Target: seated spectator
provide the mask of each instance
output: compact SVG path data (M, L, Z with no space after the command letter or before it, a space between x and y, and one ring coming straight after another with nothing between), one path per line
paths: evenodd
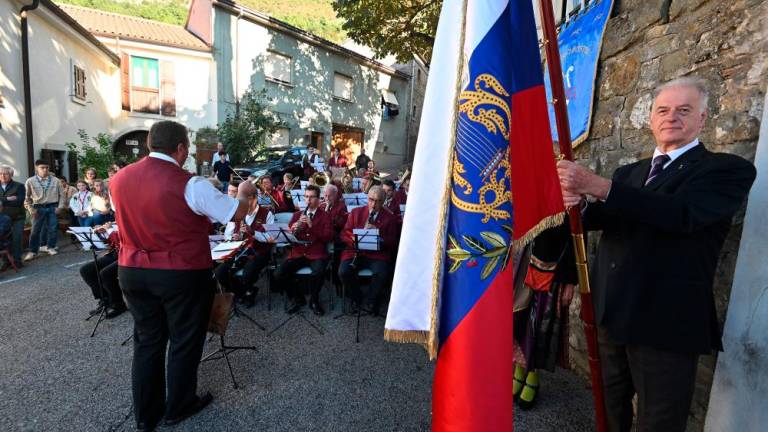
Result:
M87 183L83 180L79 180L77 183L77 193L69 199L69 207L71 211L77 219L77 225L83 227L88 227L92 226L93 215L91 202L93 194L88 190Z
M14 170L11 166L4 165L0 167L0 202L3 206L2 213L10 217L12 221L11 236L11 243L12 255L17 266L21 266L23 233L26 213L24 207L26 187L21 183L13 181Z
M11 245L11 232L12 222L11 218L7 215L2 213L3 208L2 201L0 201L0 250L5 250L10 249ZM0 255L0 271L5 270L10 263L6 262L5 257Z
M112 210L110 198L105 188L102 180L97 179L93 181L93 186L91 202L91 206L93 217L92 225L100 225L114 220L114 214Z
M236 183L230 183L227 188L226 191L227 195L233 198L237 197L238 188L238 184Z

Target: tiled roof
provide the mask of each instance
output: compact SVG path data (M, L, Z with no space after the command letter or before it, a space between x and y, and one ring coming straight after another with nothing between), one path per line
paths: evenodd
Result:
M129 16L88 8L66 4L58 4L58 6L94 35L98 36L150 43L167 46L184 48L202 51L211 51L209 47L199 39L181 26L162 23L145 19Z

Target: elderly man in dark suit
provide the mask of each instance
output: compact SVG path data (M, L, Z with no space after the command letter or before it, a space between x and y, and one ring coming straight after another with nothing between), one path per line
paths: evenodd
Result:
M701 80L681 77L662 86L656 92L650 115L650 125L656 144L653 157L617 168L611 180L603 178L574 163L561 161L558 168L566 205L575 205L583 196L589 200L583 215L586 229L603 231L592 273L593 292L599 336L609 431L629 431L632 424L632 396L638 394L637 431L684 432L694 388L698 357L722 348L712 289L718 258L734 215L742 205L756 176L756 170L751 163L735 155L709 152L697 138L707 118L707 92Z

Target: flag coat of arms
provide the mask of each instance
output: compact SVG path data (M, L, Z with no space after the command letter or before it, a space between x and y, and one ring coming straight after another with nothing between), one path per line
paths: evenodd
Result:
M512 431L513 338L512 321L514 303L512 288L514 251L543 229L563 222L563 203L556 172L536 30L531 1L517 0L446 0L441 11L413 168L408 210L405 217L385 331L385 340L422 343L437 361L433 390L433 431Z

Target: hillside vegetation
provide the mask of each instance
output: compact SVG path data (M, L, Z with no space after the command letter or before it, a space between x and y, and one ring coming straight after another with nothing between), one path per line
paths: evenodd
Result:
M242 0L236 2L244 7L265 13L292 25L335 42L342 42L345 38L341 20L337 18L332 6L332 0ZM138 1L104 0L53 0L57 3L71 4L153 20L176 25L185 25L188 11L188 2L184 0L160 0Z

